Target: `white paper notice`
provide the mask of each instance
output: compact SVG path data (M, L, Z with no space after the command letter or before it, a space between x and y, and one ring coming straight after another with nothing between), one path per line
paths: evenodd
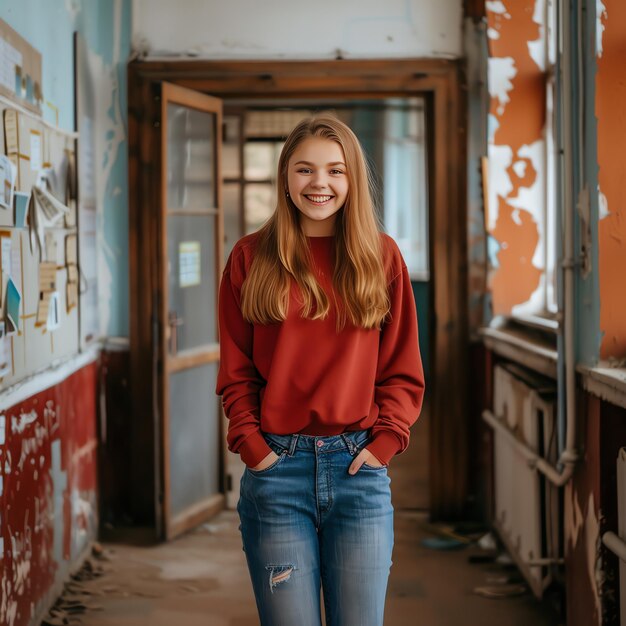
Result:
M182 288L200 284L201 280L200 259L200 242L196 241L189 241L179 243L179 286Z
M11 210L13 206L13 199L17 175L17 168L6 155L0 155L0 207Z
M52 292L50 295L50 299L48 307L47 328L49 331L57 329L60 325L59 304L59 292Z
M5 40L0 38L0 84L9 89L12 93L16 93L16 66L22 67L22 54Z
M0 241L1 259L0 257L1 268L3 272L12 278L12 241L10 237L1 237Z
M31 130L30 137L30 163L32 171L39 171L42 167L42 138L40 132Z

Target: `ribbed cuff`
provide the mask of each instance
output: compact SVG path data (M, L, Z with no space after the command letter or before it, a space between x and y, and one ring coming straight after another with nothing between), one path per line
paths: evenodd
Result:
M366 447L366 448L381 464L388 465L391 459L400 449L400 443L397 437L392 433L383 431L379 431L379 433L375 435L373 439Z
M248 467L252 468L259 464L262 460L270 454L273 450L267 444L260 431L256 431L245 439L238 450L242 460Z

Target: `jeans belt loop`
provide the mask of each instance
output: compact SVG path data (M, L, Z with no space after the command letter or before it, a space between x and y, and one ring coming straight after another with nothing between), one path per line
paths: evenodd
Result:
M289 456L293 456L295 452L296 449L299 436L298 434L293 434L291 440L289 447Z

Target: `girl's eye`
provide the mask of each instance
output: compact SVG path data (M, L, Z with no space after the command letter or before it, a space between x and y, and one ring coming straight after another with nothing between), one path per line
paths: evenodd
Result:
M306 174L311 172L312 171L308 168L302 168L296 171L299 173L303 173Z
M337 169L333 169L332 171L331 169L331 174L340 174L338 175L345 173L341 170Z

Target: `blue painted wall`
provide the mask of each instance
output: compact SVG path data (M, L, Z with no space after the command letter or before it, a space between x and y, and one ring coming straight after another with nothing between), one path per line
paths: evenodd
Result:
M112 107L107 113L111 124L123 131L123 141L114 144L104 128L95 130L102 133L101 152L94 155L97 165L111 165L97 201L102 217L98 225L101 256L100 267L106 271L110 287L101 301L102 333L108 336L128 336L128 174L126 132L127 125L126 64L130 49L131 29L131 0L1 0L0 5L0 17L42 54L42 88L44 100L44 120L58 125L67 130L74 130L73 32L79 31L87 43L91 57L98 57L104 73L113 74L113 99L119 106Z

